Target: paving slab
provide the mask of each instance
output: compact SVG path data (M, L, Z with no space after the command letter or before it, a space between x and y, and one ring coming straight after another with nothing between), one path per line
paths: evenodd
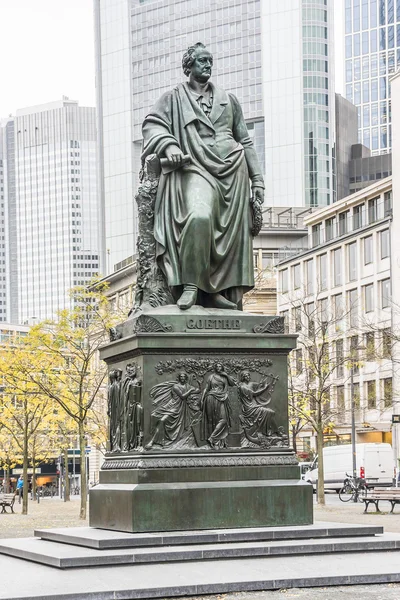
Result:
M4 539L0 543L0 553L58 568L79 568L121 564L174 562L179 561L212 560L226 558L297 555L329 553L383 551L400 549L400 534L385 534L377 536L346 538L338 538L299 540L274 540L267 542L241 542L176 546L150 547L133 549L123 548L116 550L100 550L70 545L33 538Z
M181 562L157 564L104 567L93 569L60 570L6 556L0 556L0 569L14 585L0 586L0 600L132 600L142 598L161 598L234 592L343 585L400 582L400 561L398 552L353 553L350 558L344 554L336 554L225 560Z
M191 544L200 543L211 543L237 541L246 541L284 539L297 539L322 538L332 536L368 536L383 533L383 527L374 525L352 525L341 523L317 522L312 525L292 527L267 528L250 528L173 532L134 534L88 527L41 529L35 530L34 535L46 540L99 549L108 549L128 547L135 547Z

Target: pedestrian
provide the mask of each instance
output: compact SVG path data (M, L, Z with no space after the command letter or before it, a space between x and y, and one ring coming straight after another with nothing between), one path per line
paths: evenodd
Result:
M24 477L20 476L17 483L16 491L18 492L19 498L18 502L21 503L21 498L23 498L23 478Z

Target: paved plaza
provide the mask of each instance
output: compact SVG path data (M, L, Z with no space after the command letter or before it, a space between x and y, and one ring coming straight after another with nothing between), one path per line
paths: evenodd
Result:
M0 538L21 537L32 537L34 529L87 526L87 521L79 520L79 497L73 497L70 502L65 503L58 498L42 498L40 503L30 502L28 517L21 514L22 505L15 504L15 515L9 513L0 515ZM398 600L400 596L400 584L390 583L377 585L344 586L321 588L308 588L258 592L232 593L197 597L206 600L283 600L287 599L340 600L346 597L352 600ZM321 507L315 504L314 517L316 521L366 524L383 526L386 532L400 533L400 509L396 507L397 514L392 515L388 514L389 504L386 513L378 514L374 513L363 514L363 504L342 503L336 494L326 494L326 507ZM314 561L314 556L308 556L308 563L312 571ZM0 566L7 559L0 555ZM386 509L384 503L381 508ZM352 555L347 555L350 560Z

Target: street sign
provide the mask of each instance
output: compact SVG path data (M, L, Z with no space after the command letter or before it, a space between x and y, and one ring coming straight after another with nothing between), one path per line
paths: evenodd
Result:
M16 468L12 469L12 474L15 475L22 475L23 473L23 469L21 468ZM28 468L27 470L27 474L30 475L32 475L34 471L33 470L32 468ZM41 472L41 468L36 468L35 470L35 474L40 474Z
M394 415L393 413L392 418L392 424L395 424L400 423L400 415Z

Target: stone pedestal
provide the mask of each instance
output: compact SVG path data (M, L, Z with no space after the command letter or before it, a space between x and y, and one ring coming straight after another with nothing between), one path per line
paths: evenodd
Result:
M102 349L102 357L110 367L110 412L112 416L110 450L100 473L100 484L90 491L90 526L128 532L139 532L289 525L304 525L312 523L312 488L301 480L296 458L288 443L287 356L296 343L295 335L284 335L282 319L223 310L207 309L196 306L185 312L172 305L142 313L127 321L114 332L115 340Z

